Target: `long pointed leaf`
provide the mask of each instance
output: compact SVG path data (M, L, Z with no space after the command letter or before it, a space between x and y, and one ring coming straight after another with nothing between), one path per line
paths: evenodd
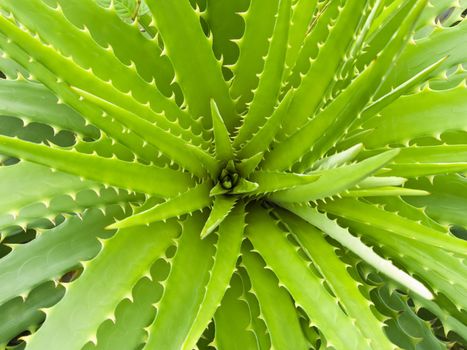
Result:
M432 293L421 283L403 271L398 268L389 261L382 258L378 255L369 247L364 244L357 238L349 233L347 229L342 228L338 223L328 218L325 214L319 213L316 209L308 207L302 207L295 205L285 205L284 207L308 222L322 230L325 233L359 256L368 263L389 277L423 297L429 299L433 298Z
M197 15L188 1L170 1L148 0L147 3L154 17L156 25L164 43L164 49L168 54L175 70L177 79L180 85L190 112L196 116L203 116L205 120L209 120L210 110L209 102L212 97L218 106L227 128L231 131L238 122L238 118L231 98L228 91L228 87L223 77L220 64L216 59L212 50L211 44L205 36Z
M370 343L375 350L380 349L392 349L393 346L386 337L383 331L384 324L376 318L376 317L368 307L369 302L361 293L358 287L358 282L351 277L346 268L346 266L337 256L332 245L327 242L321 232L311 225L300 219L292 214L282 210L279 215L290 228L297 238L299 242L332 289L334 293L339 299L348 314L355 319L356 325L365 337L370 340Z
M356 329L352 321L340 308L336 307L336 299L325 289L320 280L310 268L305 260L297 254L294 246L287 240L286 233L281 230L265 210L255 206L247 215L247 235L254 247L261 255L293 297L296 304L306 311L324 334L328 343L333 345L337 349L371 349L366 340ZM304 284L308 288L303 288Z
M281 124L286 117L292 96L290 91L279 104L279 105L265 122L263 126L252 136L238 152L238 156L241 158L248 158L256 154L262 154L267 151L277 133L280 128Z
M62 100L73 108L104 132L128 147L136 154L142 158L151 161L158 162L157 152L152 147L148 147L140 137L131 132L125 131L120 123L109 123L107 119L103 117L103 112L91 104L80 100L79 98L66 83L60 80L57 81L57 75L63 77L65 73L72 72L73 76L82 78L89 74L77 71L76 67L61 56L56 53L52 48L42 45L26 33L20 30L7 20L0 16L1 27L0 31L8 29L8 36L16 38L15 42L6 39L3 35L0 35L0 45L5 52L28 70L32 74L58 96ZM59 67L56 69L63 69L65 72L55 72L49 64L47 68L41 63L45 60L47 64L50 60ZM21 47L16 44L21 42ZM24 52L24 48L29 52Z
M257 171L250 174L250 179L255 182L259 185L253 194L271 193L292 188L296 188L302 185L307 185L316 181L320 178L320 175L316 175L312 174L311 175L282 172L275 172Z
M125 64L117 59L112 50L108 50L96 42L86 30L82 30L63 16L56 16L56 10L39 0L33 0L20 3L8 0L0 4L4 9L14 14L21 23L33 32L39 32L44 41L53 45L46 46L27 33L14 26L6 25L8 21L3 21L2 30L12 36L18 44L34 57L40 56L39 61L63 80L71 84L119 105L151 120L155 119L163 125L175 127L179 125L170 121L187 119L186 112L182 111L173 100L163 95L155 85L144 80L130 63ZM123 87L128 85L131 80L130 93ZM28 15L32 12L37 14L32 17ZM93 56L87 53L94 52ZM170 118L165 118L164 113Z
M143 349L180 349L197 315L198 310L206 293L205 288L209 272L212 268L215 251L213 236L203 240L199 236L206 215L195 215L186 221L184 227L172 265L171 271L166 283L164 294L158 305L158 311L155 319L150 328L149 337Z
M263 316L271 338L272 347L276 349L286 349L288 348L300 350L308 349L308 347L298 321L298 317L291 298L287 291L279 286L278 280L270 271L266 270L264 264L259 255L250 251L244 250L242 256L242 262L245 266L252 283L252 287L258 299Z
M362 111L365 106L393 64L394 57L401 51L407 41L415 20L425 5L426 0L417 3L391 40L375 61L365 70L336 98L321 112L314 117L302 128L283 142L277 144L275 148L265 156L265 160L262 164L265 169L286 169L304 157L299 167L305 169L324 154L345 134L345 130L355 121L354 116ZM291 107L289 113L293 112Z
M192 325L183 343L181 350L191 350L214 314L220 303L225 292L229 286L229 282L235 269L236 262L240 254L240 248L243 238L243 234L245 222L245 210L242 203L238 203L229 215L219 226L217 233L216 253L214 257L214 264L211 271L209 281L206 287L206 293L198 311L196 319Z
M81 95L104 109L114 118L129 128L148 142L182 166L198 176L203 176L206 172L205 167L214 172L217 167L215 160L207 153L198 147L192 145L181 138L174 135L170 129L167 131L153 124L122 108L91 94L79 89L74 89Z
M113 216L122 217L122 210L117 207L112 207L107 215L103 215L99 210L90 210L84 214L82 220L77 217L72 217L59 226L45 231L34 240L26 244L19 246L12 252L0 260L0 305L17 296L26 294L35 287L49 280L60 278L64 273L78 266L80 262L93 258L100 251L99 237L106 237L104 227L114 220ZM50 264L51 258L55 262Z
M246 141L258 128L262 126L265 116L269 116L273 112L275 102L279 94L284 68L284 63L286 54L289 25L291 10L291 0L280 0L278 12L268 54L265 60L264 68L261 74L258 86L255 90L254 96L248 111L238 132L234 141L234 145L239 145Z
M273 31L279 0L261 0L257 1L250 1L248 10L241 14L245 23L244 35L239 39L234 40L238 44L239 52L239 56L237 62L232 66L233 76L230 88L230 92L236 103L237 111L240 113L246 110L247 103L251 101L254 95L253 91L257 86L259 80L256 74L260 74L264 65L264 56L268 54L269 40Z
M126 297L129 291L150 269L153 262L158 259L173 242L174 238L179 234L180 226L174 221L166 223L157 223L150 226L127 229L119 231L115 236L105 243L105 247L89 266L85 267L83 274L67 291L66 295L48 316L46 322L36 334L28 341L28 350L41 350L45 348L52 350L61 349L79 350L89 341L94 341L98 326L113 314L118 303ZM113 266L114 273L109 273L109 266ZM64 332L56 332L57 327L61 328ZM106 298L101 297L106 294Z
M216 154L217 158L224 161L233 159L234 153L231 140L227 129L222 118L217 105L214 100L211 100L210 108L211 110L212 121L214 137Z
M257 337L254 331L252 317L248 302L245 297L244 285L240 276L235 272L230 282L230 287L226 292L222 300L222 302L215 315L215 335L216 347L220 350L232 350L243 349L260 350Z
M373 148L385 146L389 144L407 144L409 141L418 137L429 136L437 136L446 131L453 130L467 130L467 91L464 84L450 90L436 91L426 89L417 94L406 96L397 100L380 112L381 117L376 117L365 124L365 128L374 130L355 142L361 142L368 148Z
M355 164L321 171L313 172L309 174L319 176L318 180L309 184L275 193L270 196L272 200L282 202L305 202L320 199L338 194L343 191L352 187L382 167L394 158L397 154L399 150L390 150Z
M447 233L441 233L434 229L400 216L395 213L389 212L379 208L373 205L364 203L355 199L348 198L326 204L325 203L323 208L332 213L354 221L369 223L375 226L392 232L396 235L398 235L430 245L461 254L465 256L467 253L467 242Z
M204 238L214 231L223 221L229 214L235 205L238 199L236 196L220 195L215 197L213 201L213 205L210 213L200 234L201 238Z
M0 136L0 152L17 157L89 179L127 189L165 197L169 197L184 191L194 183L189 174L176 171L170 169L127 162L116 159L112 159L52 148L2 136Z
M153 207L115 223L107 228L111 229L122 228L141 225L147 225L153 222L160 221L164 221L174 217L178 217L185 214L200 210L210 205L211 201L209 194L211 187L210 182L205 182L187 190L179 195L175 197L167 199L165 202L158 204Z
M355 13L362 13L366 5L367 1L362 1L353 2L344 2L339 10L338 18L330 25L328 38L323 44L315 60L311 63L310 68L306 73L295 93L290 106L290 113L292 117L286 120L284 124L284 134L290 134L294 132L306 122L308 118L314 114L334 77L336 70L342 62L360 22L360 16L355 16Z
M0 82L0 114L5 115L18 117L30 122L38 122L53 126L59 129L64 129L73 131L89 137L98 138L98 131L94 128L85 125L83 118L77 113L65 105L58 104L58 99L42 85L22 80L11 81L2 79Z

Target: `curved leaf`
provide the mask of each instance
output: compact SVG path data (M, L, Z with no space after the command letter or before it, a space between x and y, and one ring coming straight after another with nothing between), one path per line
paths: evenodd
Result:
M138 163L125 162L117 159L112 159L49 147L6 137L0 135L0 152L13 156L86 178L128 189L166 197L175 195L185 190L193 184L193 180L189 174L180 172L166 168L162 168L154 166L148 166Z

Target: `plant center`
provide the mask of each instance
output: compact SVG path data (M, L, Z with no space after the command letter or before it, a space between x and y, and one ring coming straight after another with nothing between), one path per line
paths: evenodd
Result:
M226 169L224 169L221 174L219 178L219 182L222 188L226 190L232 190L238 182L239 178L239 176L237 172L232 172Z

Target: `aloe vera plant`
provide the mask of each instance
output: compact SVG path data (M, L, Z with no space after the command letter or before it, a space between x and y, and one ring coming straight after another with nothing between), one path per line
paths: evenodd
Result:
M413 350L460 349L467 345L467 242L461 237L467 227L467 21L461 16L467 2L444 0L0 0L0 16L0 150L0 348L36 350L124 350L259 349Z

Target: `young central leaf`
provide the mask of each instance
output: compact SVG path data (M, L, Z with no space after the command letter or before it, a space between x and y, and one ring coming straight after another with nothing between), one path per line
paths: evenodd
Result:
M223 170L221 175L220 182L221 187L225 189L226 190L230 190L234 188L234 187L238 182L239 177L238 173L229 173L225 170Z
M234 195L245 194L253 191L257 189L259 185L257 183L249 181L242 177L240 175L233 160L230 160L225 167L221 172L217 180L217 184L213 187L210 193L211 196L224 195Z
M219 178L219 183L221 187L225 190L229 191L233 189L237 184L239 180L239 175L236 169L233 161L229 161L226 166L222 171Z

